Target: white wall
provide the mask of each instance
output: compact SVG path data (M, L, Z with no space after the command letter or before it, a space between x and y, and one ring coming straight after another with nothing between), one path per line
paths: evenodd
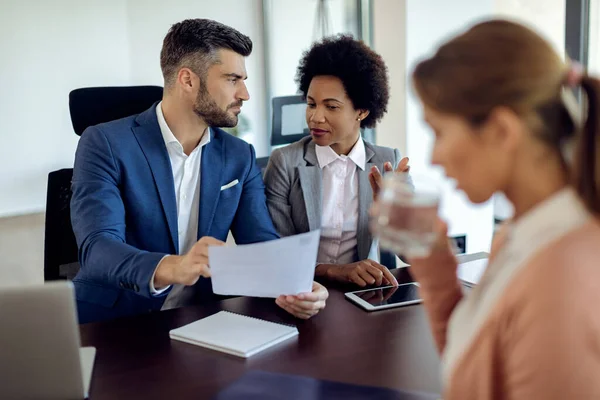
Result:
M494 13L499 16L522 23L534 28L539 33L549 40L559 53L564 54L565 46L565 28L566 0L494 0Z
M440 169L429 166L433 137L429 129L423 121L421 107L411 87L407 84L406 125L408 155L411 159L412 171L434 177L439 181L443 189L443 195L440 215L449 222L450 235L467 234L467 252L489 251L493 229L493 206L492 201L482 205L472 205L464 194L454 189L454 184L443 178ZM407 1L406 50L406 64L409 75L418 61L429 55L444 41L463 30L475 21L491 14L493 9L493 0L463 0L459 2L449 2L445 0L421 0L417 2Z
M589 72L597 76L600 74L600 0L591 0L590 5L590 27L589 34L590 32L588 51L589 49Z
M378 0L372 2L373 12L372 18L373 32L373 47L383 58L388 68L390 89L390 97L387 113L376 127L376 144L399 149L402 155L407 155L406 126L406 92L407 88L406 41L406 2L395 0Z
M255 145L259 156L266 155L266 109L261 0L172 0L168 2L153 0L0 0L0 107L0 188L0 217L45 210L47 173L56 169L72 167L77 138L72 129L68 107L68 93L77 87L150 84L162 85L159 62L159 54L163 38L171 24L187 18L203 17L216 19L232 26L250 36L254 43L254 51L247 61L251 99L243 108L243 112L250 120L252 132L246 139Z
M45 206L47 174L53 170L72 166L77 140L71 125L68 108L68 93L77 87L99 85L123 85L129 82L129 56L127 42L123 40L127 35L125 2L118 0L56 0L51 2L30 0L1 0L0 5L0 87L0 172L0 216L43 210Z
M253 40L253 51L246 61L248 76L247 85L251 99L243 105L242 113L250 119L250 133L243 138L255 146L258 156L266 156L268 150L266 145L267 127L266 121L267 117L265 86L263 37L262 26L262 8L260 0L221 0L217 1L203 0L168 0L127 0L127 19L129 32L128 39L132 72L131 79L132 84L151 84L162 85L162 77L159 61L163 38L172 24L190 18L204 18L213 19L235 28Z

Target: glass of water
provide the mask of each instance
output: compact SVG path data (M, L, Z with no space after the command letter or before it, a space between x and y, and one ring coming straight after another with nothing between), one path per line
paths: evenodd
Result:
M433 245L437 239L436 226L441 192L439 186L429 178L421 177L413 177L415 183L414 187L408 174L402 173L388 173L384 178L383 188L380 195L378 209L372 223L373 234L379 238L380 247L409 258L427 257L430 253Z

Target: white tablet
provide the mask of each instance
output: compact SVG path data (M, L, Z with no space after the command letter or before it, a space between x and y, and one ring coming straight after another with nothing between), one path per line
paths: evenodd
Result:
M421 298L418 291L419 287L417 283L410 283L397 286L389 286L369 289L345 293L346 297L368 311L373 311L398 307L415 304L422 302Z

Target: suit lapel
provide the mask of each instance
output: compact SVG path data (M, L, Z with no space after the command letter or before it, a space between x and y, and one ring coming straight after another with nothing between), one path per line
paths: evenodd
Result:
M314 142L310 141L307 145L304 157L307 165L298 167L299 178L303 195L305 208L310 230L320 229L321 225L322 197L322 176L316 155L315 146Z
M172 169L167 150L160 129L156 115L156 103L148 110L138 116L136 121L139 125L133 128L134 134L146 158L152 173L168 226L173 246L177 254L179 251L178 245L177 222L177 207Z
M368 144L365 142L366 161L365 170L357 168L358 178L358 189L359 193L357 239L357 253L359 260L363 260L368 257L372 241L372 236L369 229L369 211L372 201L372 191L368 177L371 167L377 164L370 162L375 154Z
M225 168L224 157L224 146L217 128L210 128L211 138L210 142L202 148L201 170L199 222L198 227L198 238L209 235L220 193L223 169Z

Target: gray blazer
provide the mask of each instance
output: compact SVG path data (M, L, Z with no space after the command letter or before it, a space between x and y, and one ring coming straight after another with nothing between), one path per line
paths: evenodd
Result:
M267 205L276 229L281 236L289 236L321 228L322 194L322 174L318 162L315 149L316 145L309 136L287 146L274 150L270 157L264 176L266 188ZM374 145L365 141L366 161L365 171L358 169L359 205L357 235L357 250L358 260L368 259L373 239L369 229L369 211L372 201L372 190L369 182L368 175L372 166L377 166L381 172L385 162L391 162L395 168L401 160L400 152L396 149Z

